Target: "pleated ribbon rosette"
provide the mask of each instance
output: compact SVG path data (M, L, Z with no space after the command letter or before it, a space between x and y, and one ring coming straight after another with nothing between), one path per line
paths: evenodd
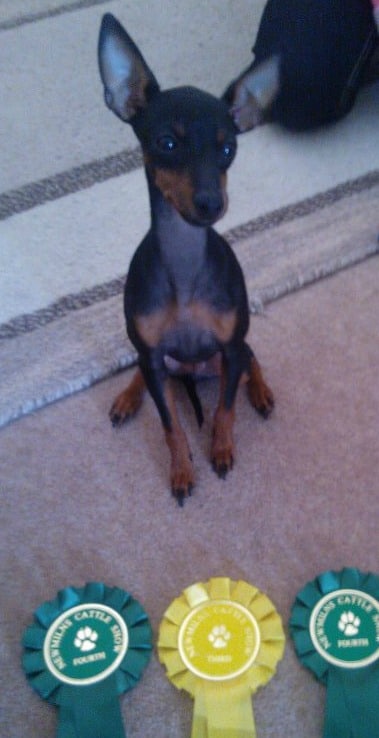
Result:
M298 657L303 665L312 671L315 677L327 686L327 695L323 737L328 738L372 738L379 735L379 577L371 573L363 573L355 568L346 568L340 571L326 571L310 582L299 592L293 605L290 623L290 630Z
M127 592L116 587L111 588L101 583L88 583L82 588L68 587L58 592L56 598L41 605L34 614L34 622L26 629L23 639L23 667L29 682L42 698L60 707L57 738L125 738L124 730L118 696L137 685L150 658L152 649L152 632L147 616L140 604Z
M160 628L158 646L159 659L166 669L167 675L173 685L188 692L195 700L191 738L254 738L256 734L253 713L251 695L271 679L284 652L285 640L281 619L269 598L255 587L243 581L233 581L223 576L189 586L166 610Z

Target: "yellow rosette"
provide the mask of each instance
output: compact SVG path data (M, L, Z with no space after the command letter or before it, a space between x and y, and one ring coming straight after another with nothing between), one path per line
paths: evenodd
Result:
M255 587L243 581L234 581L224 577L217 577L205 583L199 582L187 588L166 610L160 628L158 644L159 659L166 669L168 678L177 688L187 690L195 701L191 738L255 738L256 734L252 706L251 695L271 679L284 652L285 638L280 617L270 599Z

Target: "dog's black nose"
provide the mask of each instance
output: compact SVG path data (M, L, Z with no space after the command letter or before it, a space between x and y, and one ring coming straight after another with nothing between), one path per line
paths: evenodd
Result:
M194 205L199 216L205 219L214 219L221 215L224 208L224 203L222 193L204 190L202 191L198 191L194 196Z

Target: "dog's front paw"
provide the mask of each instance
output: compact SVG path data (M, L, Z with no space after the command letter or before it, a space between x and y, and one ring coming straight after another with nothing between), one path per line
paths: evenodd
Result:
M212 467L219 477L224 479L229 471L233 468L234 461L233 424L233 412L219 408L216 413L213 430L213 436L211 454L211 459Z
M182 464L179 468L178 464L171 468L171 489L173 497L176 499L180 507L183 507L186 498L191 496L194 485L194 481L193 468L190 459L188 464Z
M166 440L171 456L170 477L172 494L177 501L180 507L183 507L185 499L191 495L194 484L194 473L192 461L192 457L186 437L180 426L176 424L175 431L166 431Z
M217 448L219 449L212 448L211 461L213 469L217 474L220 478L225 479L227 474L233 467L234 461L233 446L232 444L224 448Z

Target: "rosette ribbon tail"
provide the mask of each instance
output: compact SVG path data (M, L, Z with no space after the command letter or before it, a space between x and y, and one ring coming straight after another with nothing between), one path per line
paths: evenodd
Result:
M59 719L57 729L57 738L125 738L125 735L115 677L110 677L102 683L80 688L65 685L63 698L59 711Z
M208 683L200 685L195 696L194 713L193 718L191 738L256 738L256 733L252 707L251 692L248 683L227 686L221 683Z
M362 670L344 670L337 667L331 666L329 670L324 730L324 738L372 738L379 735L379 665L377 663Z

